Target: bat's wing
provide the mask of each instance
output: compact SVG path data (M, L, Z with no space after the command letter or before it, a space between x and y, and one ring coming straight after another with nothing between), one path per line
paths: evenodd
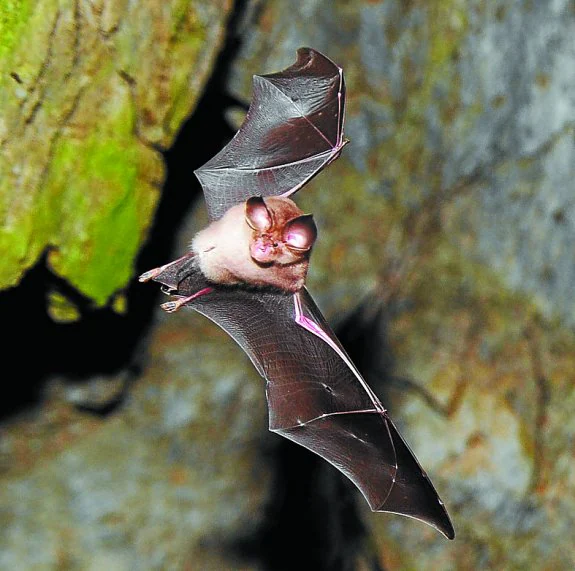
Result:
M344 144L343 131L345 87L342 69L322 54L310 48L299 48L296 63L281 72L261 76L255 75L253 79L253 97L245 121L230 143L209 161L194 172L203 186L210 220L218 219L232 206L253 196L290 195L299 189L329 163L338 157Z
M396 428L382 405L356 370L306 289L294 295L254 292L233 288L216 288L207 295L198 298L188 304L224 329L245 351L266 381L270 429L311 450L332 464L352 480L366 498L372 510L402 514L428 523L450 538L454 538L454 530L446 510L429 479ZM208 285L199 272L190 271L190 257L185 257L168 266L166 270L153 278L168 287L174 295L188 297Z

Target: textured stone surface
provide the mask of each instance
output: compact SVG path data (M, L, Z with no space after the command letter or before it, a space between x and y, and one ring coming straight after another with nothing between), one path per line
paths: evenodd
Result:
M497 271L512 288L529 291L548 316L559 316L571 326L575 324L575 309L572 302L572 284L575 279L575 203L573 182L575 175L575 68L572 64L575 58L575 15L572 2L565 1L536 3L521 2L511 6L504 2L485 4L485 11L469 11L469 31L459 64L462 106L478 109L473 121L457 119L450 134L453 144L444 168L445 178L453 180L463 171L482 170L484 182L477 192L454 202L454 216L465 230L462 238L454 232L454 237L469 255L477 255Z
M229 84L232 94L249 101L252 74L275 71L290 64L301 44L319 48L344 67L348 86L347 136L351 139L342 156L297 197L304 208L313 211L320 233L310 269L310 288L331 318L367 299L384 307L396 381L383 388L378 377L368 379L378 393L386 389L385 405L435 483L454 520L457 538L449 543L425 525L394 515L363 513L378 560L385 569L531 568L535 565L567 570L575 565L572 546L575 506L573 439L575 344L570 286L575 271L573 194L573 30L575 16L571 2L400 1L338 2L307 0L297 6L273 0L247 2L241 23L242 41ZM158 318L149 370L135 387L126 410L110 420L78 419L56 400L38 420L20 422L2 440L1 556L8 567L31 566L32 560L73 567L89 558L93 568L134 568L147 561L160 568L187 564L201 568L241 568L217 549L258 522L269 488L268 466L257 453L267 441L262 384L235 347L200 318L186 313ZM166 110L153 94L139 93L140 105ZM165 144L151 123L142 140ZM130 75L119 78L118 90L131 86ZM286 541L285 548L296 553L298 544ZM37 550L26 548L33 536ZM383 358L375 351L366 361ZM178 244L182 252L190 234Z
M23 274L46 251L49 267L98 305L106 303L112 295L125 287L133 271L133 262L153 216L164 174L160 151L170 145L183 119L191 112L217 55L231 2L226 0L206 3L175 0L171 2L90 2L47 0L37 3L22 1L0 5L1 46L0 51L0 223L0 289L17 284Z
M225 554L225 546L253 531L259 525L269 493L270 475L261 456L267 438L264 387L234 344L199 315L183 312L157 326L151 342L147 372L132 389L128 404L117 414L104 420L74 411L55 394L40 411L3 428L0 452L0 569L114 569L119 571L135 569L203 569L242 568L242 563Z
M370 286L388 309L389 338L394 350L396 374L404 391L390 390L386 403L450 509L458 536L449 544L431 530L404 518L366 513L385 568L516 568L542 561L556 568L571 568L575 562L568 530L573 524L575 491L565 471L575 469L571 450L574 354L572 290L575 234L573 136L575 77L573 62L575 14L571 3L399 2L330 3L310 0L295 14L283 2L268 2L254 17L255 30L247 32L230 87L247 99L250 72L280 68L291 61L297 45L313 45L344 66L348 89L347 135L351 140L340 161L313 182L300 199L317 218L321 237L314 252L310 284L329 314L356 304Z

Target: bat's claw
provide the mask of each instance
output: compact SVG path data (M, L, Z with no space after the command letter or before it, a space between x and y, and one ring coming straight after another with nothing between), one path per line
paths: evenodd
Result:
M181 262L185 259L187 259L193 256L193 253L187 254L178 259L168 263L156 268L150 270L140 275L138 279L141 282L146 282L154 279L171 267Z
M158 276L163 268L155 268L153 269L148 271L142 274L138 277L139 282L146 282L151 280Z

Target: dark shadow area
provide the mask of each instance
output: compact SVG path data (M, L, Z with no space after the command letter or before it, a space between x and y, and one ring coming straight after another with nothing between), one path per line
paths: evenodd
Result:
M388 327L391 313L397 311L394 302L386 303L375 294L370 294L362 303L335 324L334 328L340 341L367 382L383 403L388 402L388 392L391 386L395 368L395 359L389 342Z
M8 326L4 363L4 381L10 388L0 401L0 422L40 403L47 379L56 374L79 383L96 375L116 375L127 370L133 379L137 377L144 363L145 343L160 296L160 288L138 283L137 275L169 261L182 254L173 250L176 236L196 200L201 199L201 187L192 172L217 153L233 134L224 117L225 109L242 104L226 94L226 80L240 41L237 31L244 13L246 2L239 2L229 26L228 40L215 65L213 74L192 116L182 127L173 146L164 153L167 175L161 198L148 239L138 256L134 278L125 291L128 302L127 312L121 315L108 308L94 309L89 300L81 296L67 283L50 272L44 258L26 274L18 287L0 293L0 312ZM366 530L359 516L355 501L363 501L353 485L329 464L299 446L282 439L271 460L276 481L263 526L254 537L245 538L233 547L236 554L272 570L305 569L344 571L356 569L359 553L368 569L379 570L377 560L366 551ZM374 366L373 355L381 355L382 340L380 332L373 332L381 320L361 321L361 308L338 327L341 340L369 381L385 378L386 364ZM82 318L72 323L55 323L46 312L48 291L61 292L78 307ZM119 398L98 409L83 409L104 416L116 411L124 399Z
M289 441L282 441L275 450L273 461L275 479L274 494L270 500L264 523L258 534L238 546L243 554L262 562L265 569L272 571L286 571L294 569L312 569L320 571L352 571L357 568L357 558L362 550L366 531L357 511L355 487L333 467L311 452Z
M108 307L96 309L67 283L50 272L43 257L26 275L18 286L0 293L0 312L7 327L4 358L5 382L8 388L0 402L0 421L23 411L39 402L46 379L52 375L61 375L77 382L95 375L112 375L123 369L138 371L141 360L141 347L150 326L160 289L140 284L136 278L141 272L164 263L174 257L173 244L178 231L194 203L201 195L201 187L192 172L214 155L233 134L224 117L225 108L239 103L226 94L224 87L230 63L237 46L234 33L218 59L212 75L192 116L182 127L173 146L164 153L167 173L162 195L148 239L137 260L134 278L127 288L128 310L122 316ZM72 323L56 323L46 314L47 296L52 289L62 293L77 305L82 318ZM106 414L115 410L114 406L99 412ZM229 27L237 25L233 18Z

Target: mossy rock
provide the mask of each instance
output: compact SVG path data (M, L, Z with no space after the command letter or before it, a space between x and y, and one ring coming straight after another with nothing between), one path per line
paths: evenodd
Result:
M0 7L0 173L0 251L0 289L17 285L23 274L46 252L49 268L100 307L125 287L133 273L134 261L153 216L165 174L161 152L170 146L184 118L192 112L222 44L226 22L233 5L229 0L208 3L197 1L88 3L45 1L38 4L23 1L3 3Z

